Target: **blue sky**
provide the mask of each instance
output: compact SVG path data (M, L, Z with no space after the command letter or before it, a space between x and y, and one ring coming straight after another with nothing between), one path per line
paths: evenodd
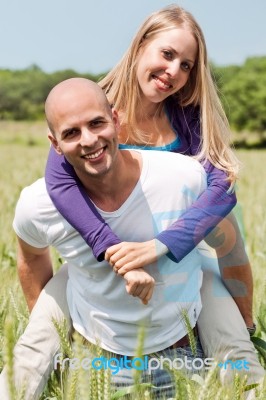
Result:
M106 71L116 64L128 46L139 26L150 13L172 3L177 3L191 12L199 22L205 35L210 59L218 65L241 64L248 56L266 55L266 0L181 0L177 2L168 0L24 0L2 0L0 15L0 68L21 69L36 64L47 72L69 68L82 72L100 73Z

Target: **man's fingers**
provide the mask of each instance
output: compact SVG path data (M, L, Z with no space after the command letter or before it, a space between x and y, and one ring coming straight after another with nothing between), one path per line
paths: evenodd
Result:
M147 303L151 300L153 293L154 287L154 283L149 289L147 294L144 300L148 301L147 302Z
M128 282L126 285L126 287L127 293L133 296L134 296L135 291L137 286L138 285L136 281L134 282Z
M135 285L129 288L128 293L132 295L134 297L139 297L141 301L142 299L143 304L147 304L150 299L151 299L153 292L154 286L153 282L148 283L150 284L146 284L144 287L142 284L138 285Z
M154 286L152 283L150 286L145 288L147 290L143 290L143 292L142 292L140 297L142 301L143 304L147 305L151 298L153 293L154 287Z
M146 305L151 298L153 293L155 282L154 278L152 277L143 270L139 269L138 270L129 272L123 277L126 281L126 290L128 294L133 296L134 297L139 297L139 298L142 302L142 303Z
M147 305L149 302L152 296L153 292L153 285L148 291L148 292L145 297L141 299L142 303L145 305Z

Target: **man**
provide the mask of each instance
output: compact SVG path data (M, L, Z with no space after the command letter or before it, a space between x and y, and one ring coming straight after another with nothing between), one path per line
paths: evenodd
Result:
M23 379L27 380L27 399L38 398L53 367L53 359L59 351L59 339L51 321L47 323L47 315L60 321L69 309L74 329L92 344L99 344L109 354L134 357L137 344L139 326L144 326L145 334L143 354L157 353L159 357L164 354L173 359L177 357L179 349L193 361L183 316L185 312L190 324L194 328L201 309L200 290L202 276L201 267L201 257L196 248L178 264L165 255L158 264L151 265L144 271L140 269L126 274L123 278L115 274L106 262L98 263L84 241L56 210L46 191L44 180L42 178L23 191L17 206L14 227L19 239L18 262L21 282L29 307L32 311L28 327L15 349L15 379L17 385L23 384ZM58 153L64 155L74 168L77 175L86 189L88 195L114 231L126 241L150 241L157 232L163 230L189 206L194 198L204 190L206 183L205 171L195 160L181 155L157 152L119 151L117 135L119 124L116 112L111 110L103 93L96 84L81 78L73 78L58 85L51 91L46 102L46 114L50 131L49 138ZM45 287L46 294L62 290L62 299L53 310L53 299L47 304L42 301L42 293L34 309L33 307L44 285L53 276L49 250L50 245L55 247L68 264L67 305L64 296L64 269ZM160 371L154 371L152 384L161 386L156 398L174 395L173 385L169 375ZM35 357L28 357L29 346ZM2 389L8 391L2 382ZM166 181L166 171L170 172ZM133 297L139 297L143 303Z

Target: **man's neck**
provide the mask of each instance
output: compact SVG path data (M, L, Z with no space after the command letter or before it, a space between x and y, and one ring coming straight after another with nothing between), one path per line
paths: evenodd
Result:
M119 151L113 167L106 175L94 178L90 177L86 179L80 177L89 197L94 203L98 207L102 210L108 212L113 212L120 208L130 195L135 187L140 177L142 166L142 157L140 153L135 151L129 151Z

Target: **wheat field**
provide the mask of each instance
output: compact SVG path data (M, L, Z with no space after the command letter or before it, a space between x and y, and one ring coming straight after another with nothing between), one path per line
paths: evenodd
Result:
M16 203L21 189L43 175L49 146L46 136L46 125L41 122L32 123L20 122L0 122L0 169L1 173L0 188L0 271L1 275L0 292L0 372L5 360L10 357L11 347L24 330L28 319L28 311L18 281L16 270L16 239L12 227L12 222ZM245 239L247 250L252 264L254 280L254 314L258 324L258 334L262 340L266 340L266 245L266 187L265 180L266 150L238 150L237 153L243 164L237 190L240 211L244 222ZM84 388L84 379L73 376L70 380L71 389L66 392L64 388L66 384L53 376L41 399L75 399L82 400L126 398L124 393L112 394L108 389L108 376L101 378L105 392L98 389L96 394ZM243 399L241 384L236 382L235 387L228 392L217 383L213 376L208 376L205 382L199 383L183 378L179 380L179 399L206 400L223 399ZM149 391L143 389L132 394L132 399L150 399ZM266 399L266 392L261 391L256 398L261 399ZM53 253L55 269L59 266L57 255ZM263 364L266 359L265 355L261 359ZM97 385L97 376L94 383ZM85 393L82 398L80 393ZM15 394L14 400L18 400Z

